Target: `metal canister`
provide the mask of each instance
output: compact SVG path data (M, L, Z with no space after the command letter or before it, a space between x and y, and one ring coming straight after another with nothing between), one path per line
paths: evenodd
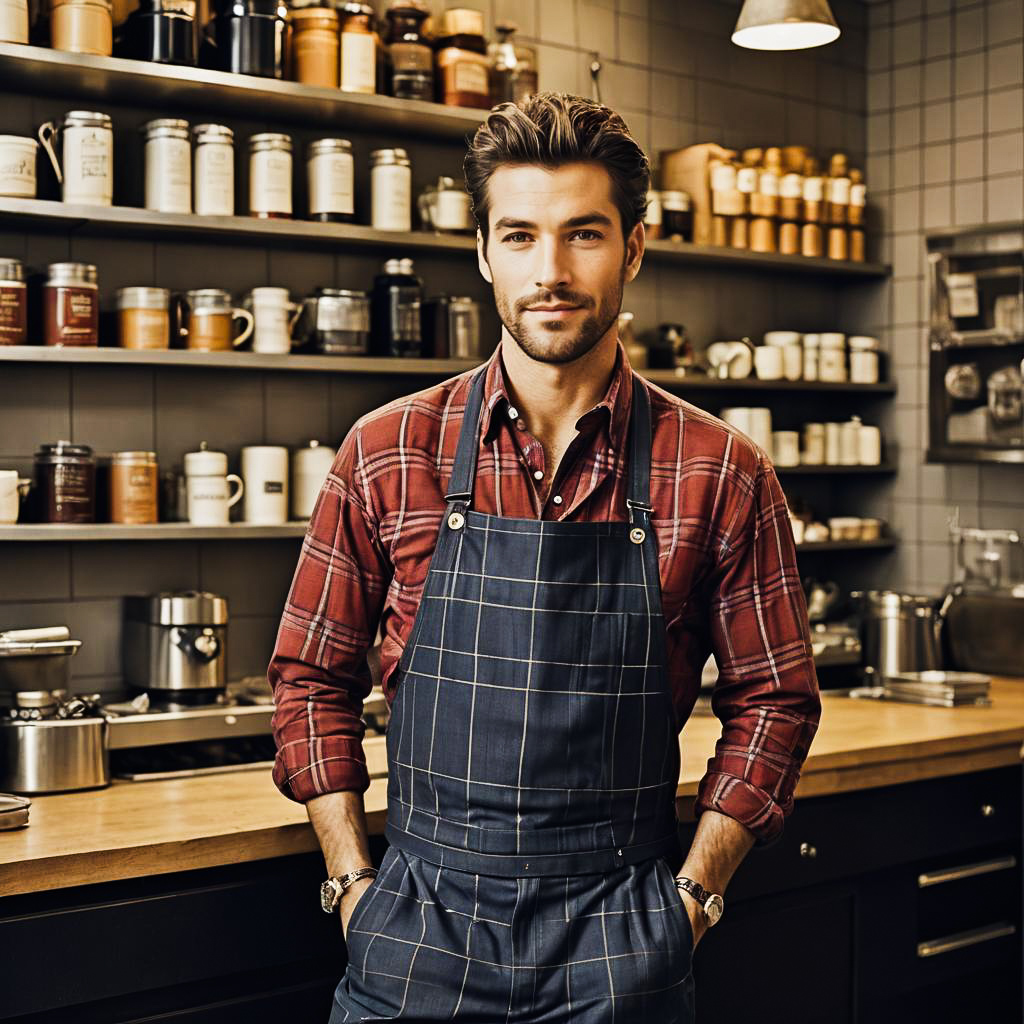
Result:
M145 207L150 210L169 213L192 213L191 153L189 123L184 120L168 118L150 120L142 128L145 139Z
M129 524L156 524L158 517L158 465L155 451L123 451L113 453L110 468L110 522Z
M25 270L21 261L13 258L0 258L0 345L24 345L27 339L27 314Z
M204 124L195 127L193 131L195 142L193 183L195 214L207 216L232 216L234 212L234 160L233 131L226 126L215 124Z
M942 668L942 661L939 640L940 621L935 598L888 591L854 591L850 596L861 607L861 629L865 666L883 679L902 672L915 672Z
M95 265L73 262L62 262L48 265L48 278L43 289L44 323L44 343L50 346L97 346L99 317L98 302L98 273Z
M351 141L338 138L326 138L313 141L308 148L307 167L309 215L314 220L337 222L351 222L354 218L354 166Z
M406 150L399 148L374 150L371 156L371 226L379 230L411 231L411 164Z
M90 446L72 444L66 440L42 445L34 456L35 493L39 520L49 523L91 523L95 521L96 502L95 498L96 462Z

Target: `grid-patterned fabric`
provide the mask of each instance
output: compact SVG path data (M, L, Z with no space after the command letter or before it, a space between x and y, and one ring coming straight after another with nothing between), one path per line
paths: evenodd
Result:
M721 668L713 705L723 724L723 734L699 788L697 809L714 808L742 822L764 841L778 836L820 714L805 607L784 498L768 459L746 438L714 417L644 381L653 408L651 503L658 546L667 662L676 722L682 728L698 695L701 667L712 649ZM437 539L472 370L369 414L356 423L339 452L310 522L268 673L275 691L276 783L286 795L301 801L335 790L364 790L369 785L362 748L361 703L371 687L365 655L380 625L383 687L389 703L395 696L397 662L409 636ZM605 399L576 422L580 432L562 458L557 477L543 503L533 474L544 473L544 450L511 407L499 347L487 367L474 507L482 514L571 522L625 520L625 435L632 398L632 371L621 345Z
M630 433L631 521L558 523L483 515L471 509L476 459L477 420L484 378L481 371L472 388L450 488L450 514L444 521L411 637L399 666L402 675L388 730L388 840L435 863L490 875L554 875L606 871L676 849L675 789L679 778L679 748L664 665L663 623L655 541L648 522L650 411L643 385L636 380Z
M652 859L602 875L525 878L494 878L438 867L393 846L385 852L380 874L360 897L347 929L348 967L335 992L330 1024L347 1024L398 1019L415 1024L450 1020L494 1024L689 1024L693 1021L692 933L686 908L673 886L671 869L663 859Z

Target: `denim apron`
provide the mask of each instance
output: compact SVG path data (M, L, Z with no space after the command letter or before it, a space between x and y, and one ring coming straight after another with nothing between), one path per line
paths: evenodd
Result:
M439 535L410 637L397 666L401 676L388 724L388 847L377 878L360 898L347 928L348 966L335 993L331 1023L391 1020L611 1024L688 1024L693 1020L692 930L668 862L680 856L674 800L680 769L677 725L667 677L657 542L651 525L650 486L651 413L647 388L633 375L627 522L558 522L486 515L472 509L485 369L471 383Z

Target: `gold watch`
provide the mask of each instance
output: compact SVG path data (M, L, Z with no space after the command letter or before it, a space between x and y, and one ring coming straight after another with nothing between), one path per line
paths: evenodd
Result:
M724 901L721 895L707 891L703 886L691 879L685 877L677 876L675 880L675 886L695 899L701 908L705 921L710 928L718 923L724 911Z
M335 910L342 896L353 883L363 877L376 877L379 871L373 867L363 867L349 872L344 875L330 877L321 884L320 891L320 903L324 912L331 913Z

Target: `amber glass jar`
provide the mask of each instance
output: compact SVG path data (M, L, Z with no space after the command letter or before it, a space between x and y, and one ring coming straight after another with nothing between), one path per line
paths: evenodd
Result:
M447 105L487 109L491 106L489 88L489 63L483 31L483 15L480 11L463 8L454 8L443 12L436 40L437 99Z
M158 466L155 452L149 451L124 451L113 453L110 465L110 519L112 523L133 524L152 524L158 521Z
M387 21L386 50L390 94L397 98L430 101L434 98L433 52L429 40L423 32L423 24L430 12L420 0L395 0L386 12Z
M339 83L342 91L369 94L376 93L378 49L379 38L374 29L373 22L374 12L372 7L365 3L349 2L341 5L339 9L340 21L340 60Z
M339 15L332 7L314 6L291 10L289 16L292 31L291 52L291 68L295 80L308 85L337 88L339 84Z

